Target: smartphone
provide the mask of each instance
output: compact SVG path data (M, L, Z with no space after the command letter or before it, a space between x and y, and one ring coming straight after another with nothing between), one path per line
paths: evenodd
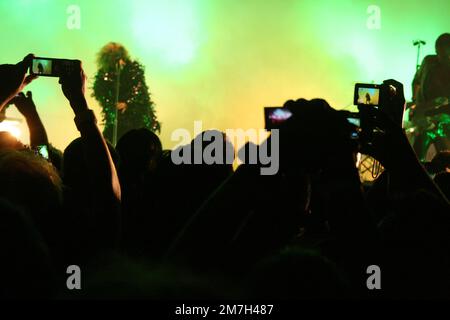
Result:
M354 105L360 105L379 106L380 100L380 95L381 85L373 84L363 84L359 83L355 85L354 98Z
M351 117L347 117L347 121L352 124L356 126L356 127L360 127L360 120L359 118L354 116L349 116Z
M292 112L286 108L280 107L266 107L264 108L265 120L265 129L268 130L275 129L279 128L281 124L292 117Z
M50 58L34 57L32 61L30 68L30 74L42 76L53 77L59 77L64 74L70 74L74 68L76 62L75 60L61 59Z
M356 127L354 131L353 129L349 137L352 139L358 139L359 137L359 133L361 125L361 121L358 114L357 113L353 113L346 118L348 122L352 124Z
M47 145L41 145L37 146L37 151L44 159L48 160L49 158L49 154Z

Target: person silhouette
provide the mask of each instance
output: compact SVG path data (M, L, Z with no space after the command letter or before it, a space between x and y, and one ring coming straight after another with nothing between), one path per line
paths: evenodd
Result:
M41 62L39 62L37 66L38 70L39 75L40 74L43 74L44 72L44 68Z
M370 104L371 100L370 94L368 93L367 92L365 96L366 102L366 104Z
M415 105L410 116L412 122L416 127L415 134L414 149L421 160L427 160L427 152L433 143L438 152L446 150L450 148L450 142L448 138L449 118L447 114L443 113L431 119L426 112L436 107L448 105L450 98L450 33L444 33L438 37L435 43L436 55L428 55L423 59L421 67L416 73L412 84L413 94L413 99ZM441 128L435 132L428 129L434 127Z

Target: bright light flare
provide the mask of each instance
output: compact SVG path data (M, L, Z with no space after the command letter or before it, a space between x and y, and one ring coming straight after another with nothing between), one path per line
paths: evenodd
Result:
M21 135L21 131L19 127L19 122L15 121L8 120L4 120L4 121L0 123L0 132L8 132L17 139L19 139Z

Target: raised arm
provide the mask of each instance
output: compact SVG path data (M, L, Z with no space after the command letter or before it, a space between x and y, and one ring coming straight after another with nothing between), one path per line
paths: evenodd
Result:
M32 98L32 92L28 91L26 95L21 92L13 99L13 102L19 111L25 118L29 129L30 137L30 143L31 147L36 147L42 145L48 145L48 139L46 131L44 126L37 111L36 106Z
M448 200L438 187L432 180L418 159L403 130L399 125L395 123L383 112L374 108L367 108L365 111L373 120L378 129L377 133L373 138L373 143L371 148L365 151L381 162L390 175L390 191L399 194L411 194L420 190L425 190L433 194L447 204ZM398 100L393 102L400 107L404 102L403 88L402 84L394 80L388 80L384 82L390 84L396 87L398 94Z
M70 74L61 76L60 81L63 93L69 101L75 115L75 124L80 132L85 150L85 158L92 191L93 195L95 210L96 214L102 216L97 218L97 223L103 223L107 220L108 224L99 226L108 234L113 231L117 236L120 225L120 211L121 191L119 181L115 167L105 141L96 123L96 119L93 111L89 109L84 93L85 81L85 75L79 60L74 72Z

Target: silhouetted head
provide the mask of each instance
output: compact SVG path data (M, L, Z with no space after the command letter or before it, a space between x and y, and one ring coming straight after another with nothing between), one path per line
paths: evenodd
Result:
M89 179L87 172L87 163L86 161L82 138L77 138L68 145L64 151L63 156L63 180L65 185L73 189L81 191L87 188ZM108 148L115 166L117 167L119 162L119 157L113 146L108 142L107 143Z
M129 61L130 59L128 52L124 46L115 42L111 42L103 46L97 56L97 64L100 69L107 70L113 70L117 67L117 63L123 64Z
M17 207L30 214L40 231L44 233L54 222L53 214L60 208L62 201L62 186L60 178L56 170L49 162L29 151L20 151L8 150L0 152L0 196L8 200Z
M441 62L445 63L446 64L450 64L450 33L444 33L438 37L435 44L436 52Z
M234 148L233 146L224 133L217 130L206 130L194 138L190 144L192 163L195 163L196 159L201 159L202 163L209 164L232 165L234 158Z
M216 130L209 130L203 132L193 139L191 143L177 148L171 152L170 163L166 171L176 185L182 192L183 196L190 205L190 209L197 208L210 194L215 189L228 177L232 174L233 170L234 149L231 143L227 141L224 133ZM184 216L189 215L186 208ZM173 186L170 186L171 190L173 193ZM228 149L228 159L226 157Z
M228 140L225 134L217 130L207 130L198 135L192 141L186 148L190 148L191 156L191 169L193 169L192 173L198 178L202 177L205 182L210 182L213 184L220 182L233 172L232 164L234 160L234 147ZM199 159L201 164L196 163Z
M160 140L156 134L149 130L144 128L139 129L132 129L122 136L118 142L116 148L120 156L120 173L132 178L155 170L156 166L162 155L162 145Z
M11 150L17 150L24 149L25 147L20 141L8 132L4 131L5 132L0 132L0 150L3 150L7 149Z
M280 167L288 170L292 169L310 172L315 172L322 169L331 162L336 155L352 155L356 149L356 143L351 138L351 134L354 128L346 119L345 115L340 111L334 110L324 99L315 99L311 100L299 99L295 101L290 100L285 103L284 107L289 109L293 115L288 120L284 122L280 128L279 140L280 142ZM273 140L273 132L270 139Z

